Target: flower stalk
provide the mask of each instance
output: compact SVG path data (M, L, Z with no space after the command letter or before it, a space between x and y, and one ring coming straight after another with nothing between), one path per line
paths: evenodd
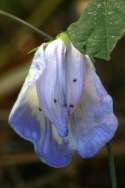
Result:
M115 163L112 150L112 145L110 141L107 145L108 156L109 164L110 174L112 186L112 188L117 188L117 179L116 174Z
M26 26L36 33L37 34L45 38L45 39L52 40L52 37L46 33L42 31L33 25L27 22L22 19L17 17L17 16L14 15L9 13L2 10L0 10L0 14L5 16L9 18L18 23L22 24Z

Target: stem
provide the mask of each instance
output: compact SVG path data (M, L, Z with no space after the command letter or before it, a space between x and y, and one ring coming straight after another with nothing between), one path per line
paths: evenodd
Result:
M23 20L22 19L15 16L2 10L0 10L0 14L5 16L15 21L24 25L28 27L33 31L43 37L47 38L48 40L52 40L52 37L50 36L46 33L42 31L36 27L29 23Z
M110 174L112 186L112 188L117 188L117 181L116 172L114 159L112 149L112 145L110 141L107 145L108 154L109 166L110 170Z

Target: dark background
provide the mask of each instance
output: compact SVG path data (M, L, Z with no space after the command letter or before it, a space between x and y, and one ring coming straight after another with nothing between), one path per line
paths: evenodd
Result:
M32 144L22 139L9 127L8 120L9 112L16 98L27 72L32 59L33 54L28 55L28 52L33 48L39 45L45 40L24 26L14 22L0 14L0 188L55 188L57 187L62 188L66 187L71 188L111 188L108 165L107 152L106 147L95 157L88 160L82 159L78 156L75 156L71 164L67 168L59 169L50 168L42 163L36 155L33 150ZM65 30L69 24L76 20L87 5L88 0L12 0L0 0L0 9L7 11L23 19L28 21L54 37L59 33ZM113 150L117 167L118 183L120 188L125 188L125 105L125 37L123 36L112 53L112 57L110 62L106 62L98 60L96 63L97 71L106 87L114 100L114 110L118 117L119 121L119 128L113 142Z

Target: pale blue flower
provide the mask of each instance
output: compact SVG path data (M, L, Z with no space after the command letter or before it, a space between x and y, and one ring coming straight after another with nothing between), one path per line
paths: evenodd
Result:
M113 113L112 98L109 96L96 73L94 66L90 59L87 55L83 55L73 46L71 42L66 43L60 38L46 44L42 44L37 51L35 55L28 75L16 102L10 114L9 121L12 127L19 135L30 141L34 144L35 150L42 160L42 161L50 166L57 167L62 167L68 165L71 161L73 153L76 152L80 154L83 158L88 158L94 156L107 142L113 138L118 124L116 117Z

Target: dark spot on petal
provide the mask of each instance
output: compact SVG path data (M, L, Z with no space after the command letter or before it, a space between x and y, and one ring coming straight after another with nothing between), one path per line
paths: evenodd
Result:
M74 108L74 105L72 104L69 105L70 108Z
M54 99L54 103L57 103L57 101L58 100Z
M39 111L43 111L42 110L39 106Z
M67 104L65 102L64 107L67 107Z
M75 78L74 77L73 82L77 82L77 79Z

